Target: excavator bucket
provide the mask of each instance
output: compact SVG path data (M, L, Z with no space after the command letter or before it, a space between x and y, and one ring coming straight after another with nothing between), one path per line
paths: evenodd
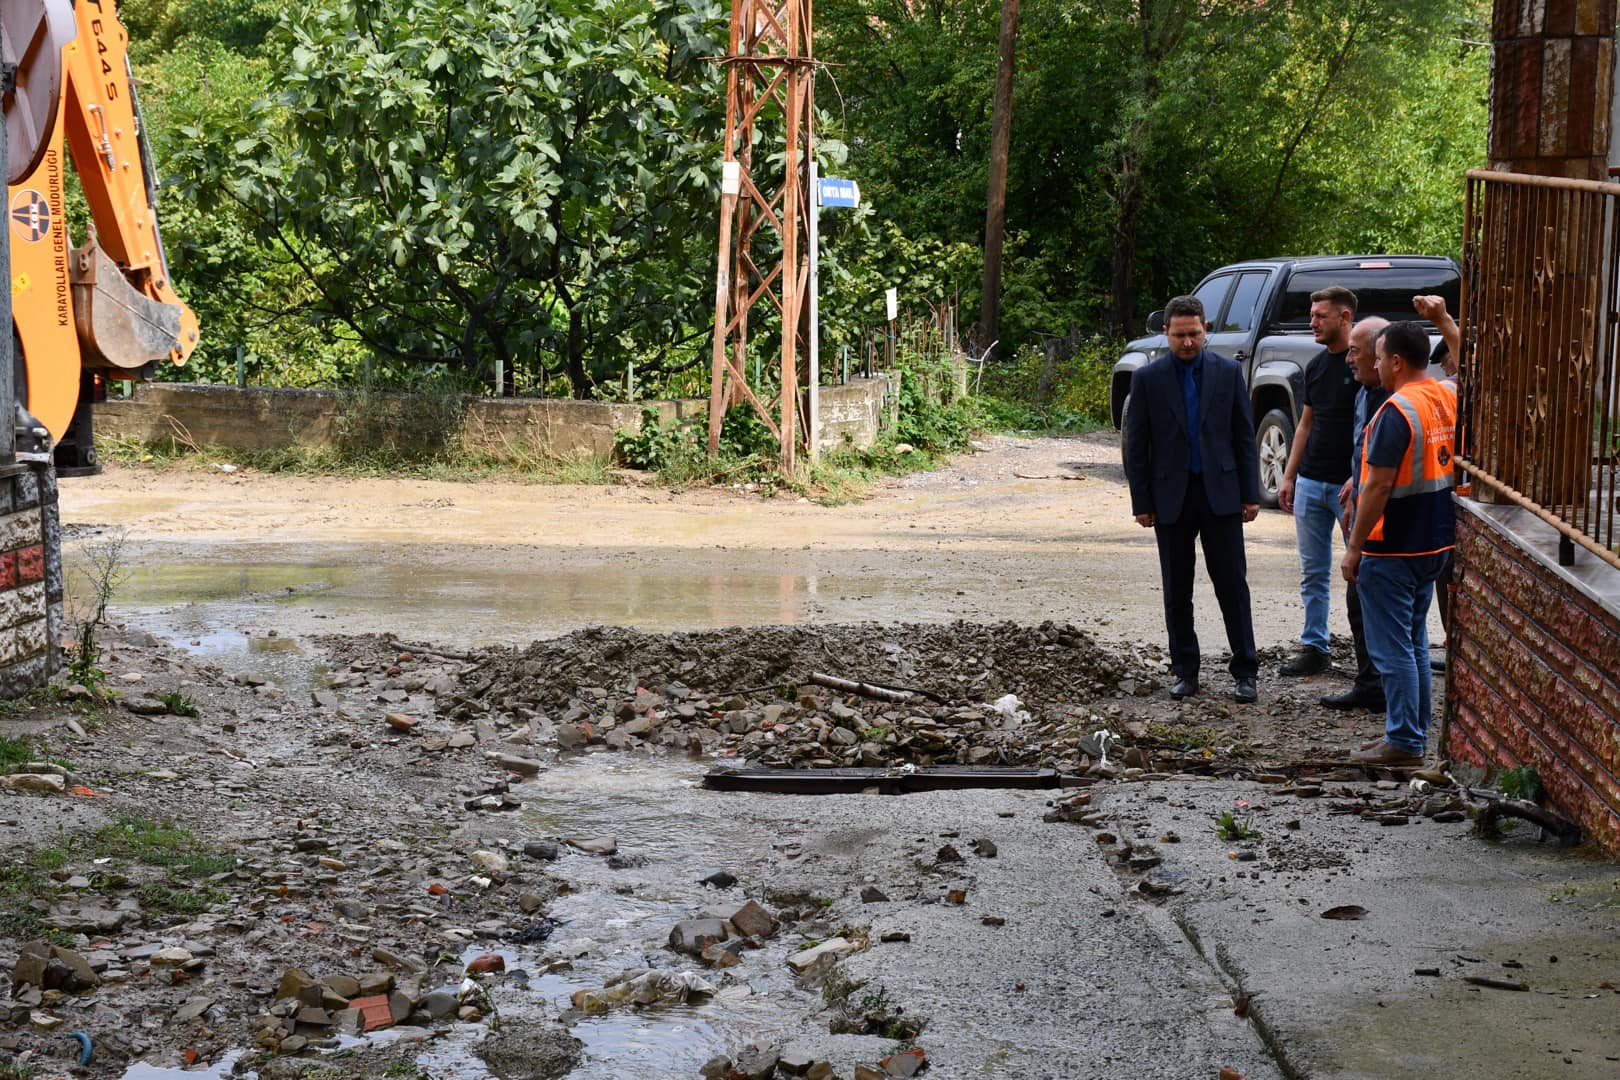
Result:
M154 300L134 288L112 258L93 239L84 246L74 249L69 260L76 328L86 366L136 370L166 358L179 347L183 307Z

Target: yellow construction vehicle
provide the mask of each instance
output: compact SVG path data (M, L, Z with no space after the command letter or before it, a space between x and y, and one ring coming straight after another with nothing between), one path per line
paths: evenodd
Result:
M59 473L95 471L89 404L105 379L144 379L165 363L184 364L198 342L197 316L174 293L154 209L155 180L127 51L127 35L112 0L0 0L0 59L16 67L14 88L5 93L15 387L19 413L18 450L39 453L53 446ZM73 247L67 229L64 136L94 224L81 247Z

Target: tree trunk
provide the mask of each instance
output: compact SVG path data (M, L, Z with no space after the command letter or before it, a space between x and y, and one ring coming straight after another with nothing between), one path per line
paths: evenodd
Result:
M1010 145L1010 122L1019 0L1002 0L1000 31L999 60L994 96L987 196L987 210L984 249L983 291L980 323L981 347L987 348L999 338L1001 267L1005 229L1006 176Z

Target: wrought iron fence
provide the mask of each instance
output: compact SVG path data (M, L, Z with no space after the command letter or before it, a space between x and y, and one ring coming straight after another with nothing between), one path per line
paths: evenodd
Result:
M1475 170L1468 173L1461 324L1464 330L1458 460L1480 495L1526 507L1561 532L1567 563L1576 543L1620 569L1616 535L1616 460L1620 445L1620 381L1616 355L1620 345L1620 184Z

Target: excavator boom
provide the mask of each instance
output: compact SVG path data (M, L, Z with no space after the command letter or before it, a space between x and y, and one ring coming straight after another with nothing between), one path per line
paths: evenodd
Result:
M0 0L0 53L18 66L17 91L5 97L5 117L9 140L8 203L12 237L12 286L15 338L26 372L18 387L19 402L60 442L80 409L89 409L80 385L95 371L112 378L145 378L163 361L184 365L199 340L196 315L175 294L159 232L151 167L127 52L127 35L111 0ZM69 149L94 223L92 233L78 249L71 246L65 217L65 149Z

